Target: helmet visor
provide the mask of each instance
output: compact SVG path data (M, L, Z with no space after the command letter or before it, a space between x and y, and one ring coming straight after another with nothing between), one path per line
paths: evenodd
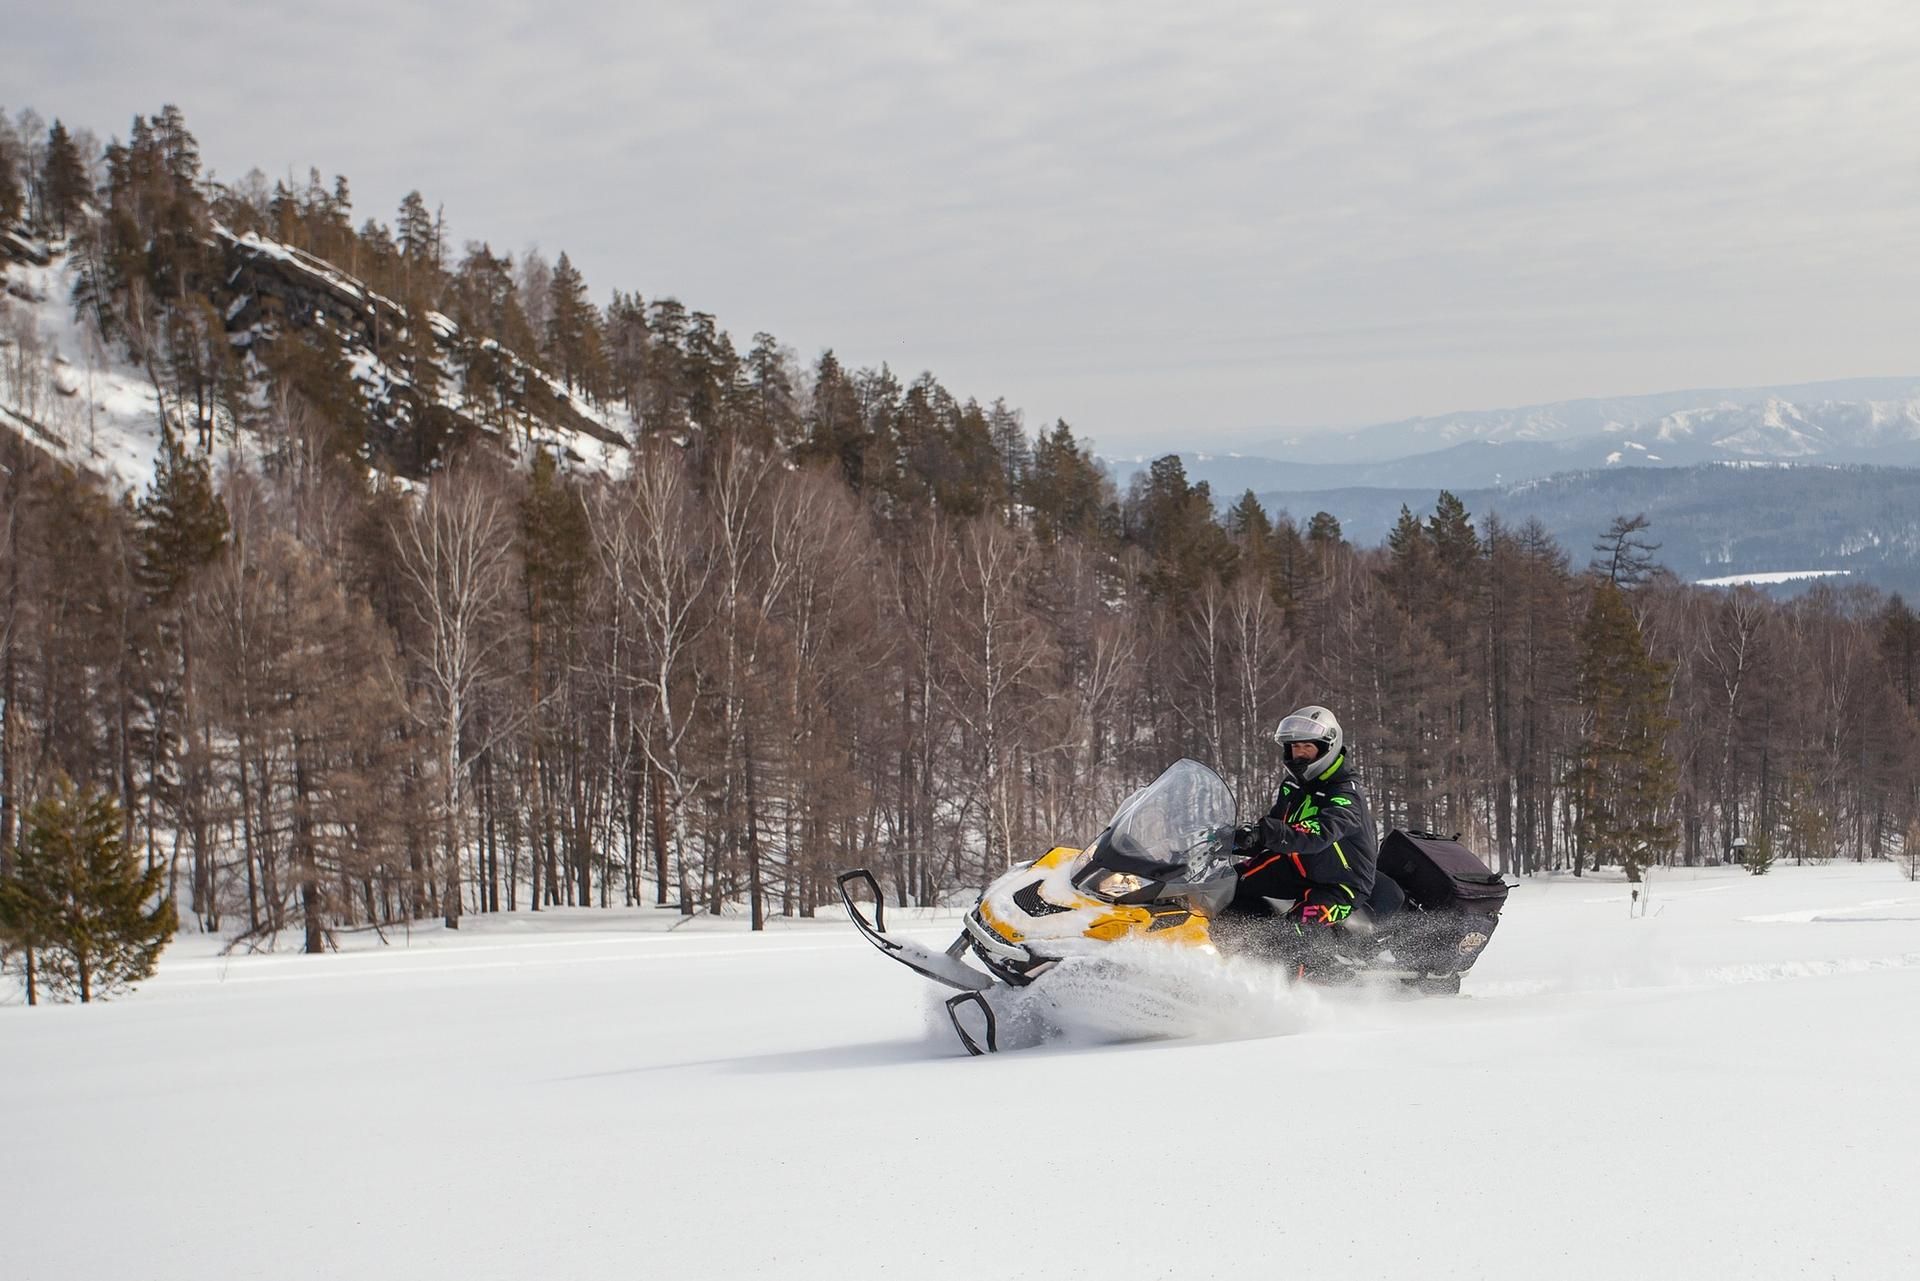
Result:
M1274 734L1275 740L1283 744L1298 741L1326 742L1332 738L1332 729L1309 716L1289 715L1282 720Z

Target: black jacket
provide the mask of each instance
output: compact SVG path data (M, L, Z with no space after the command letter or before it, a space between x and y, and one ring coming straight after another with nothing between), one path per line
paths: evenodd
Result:
M1376 880L1377 838L1368 805L1353 782L1344 758L1329 775L1303 786L1287 775L1270 812L1258 823L1243 874L1249 889L1307 887L1315 902L1365 904ZM1302 897L1296 893L1272 893L1272 897Z

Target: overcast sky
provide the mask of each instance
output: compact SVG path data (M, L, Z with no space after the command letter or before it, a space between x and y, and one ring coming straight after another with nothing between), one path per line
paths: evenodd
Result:
M970 3L887 0L410 5L394 0L85 0L50 7L0 0L8 44L0 101L123 138L132 115L179 103L218 175L345 173L362 218L388 220L410 187L444 207L454 238L572 255L602 303L615 286L713 311L741 344L765 328L810 361L831 344L847 363L932 371L958 396L1006 396L1036 426L1062 416L1107 452L1271 443L1291 428L1588 396L1920 371L1920 4L1662 0L1241 3L1231 0Z

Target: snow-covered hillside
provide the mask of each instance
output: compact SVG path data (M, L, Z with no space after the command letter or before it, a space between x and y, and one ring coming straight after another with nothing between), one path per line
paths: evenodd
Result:
M213 234L235 266L229 284L237 294L228 311L229 326L246 326L255 321L265 297L297 294L304 304L321 303L316 310L340 332L344 353L360 394L377 419L386 419L390 430L409 431L422 394L417 382L367 340L367 331L393 325L393 343L406 344L407 309L327 261L254 233L238 235L216 224ZM482 410L466 394L465 339L457 323L439 311L424 314L433 336L433 403L466 422L493 433L511 453L533 442L551 449L560 460L604 472L621 466L635 427L629 414L595 405L577 395L552 374L486 338L477 347L491 361L501 365L514 389L509 407ZM504 413L504 423L489 422L493 413Z
M75 318L72 301L76 267L64 244L12 239L0 257L0 422L64 461L99 477L114 494L143 491L151 478L160 440L160 399L150 372ZM408 376L367 344L353 321L364 314L383 324L404 324L405 309L318 258L253 234L238 236L216 226L215 237L234 265L225 315L236 348L260 338L259 305L262 293L300 290L321 327L332 330L359 395L372 417L393 432L407 431L418 395ZM628 414L587 403L546 372L486 340L481 348L510 372L519 389L516 405L481 411L467 398L459 327L444 314L428 313L435 337L434 404L519 453L532 443L550 448L561 462L608 473L623 468L634 427ZM242 458L265 446L263 439L245 430L239 436ZM252 391L257 406L271 403L269 391L258 385ZM231 435L232 423L223 415L219 431Z
M661 912L568 912L483 920L326 956L217 957L204 939L179 941L143 990L107 1006L0 1009L0 1128L21 1172L0 1204L0 1258L9 1281L126 1275L194 1279L243 1269L281 1278L1184 1276L1337 1278L1908 1277L1920 1274L1920 1242L1906 1209L1920 1137L1920 889L1887 864L1655 872L1642 916L1619 881L1549 879L1521 885L1463 1000L1372 1000L1291 989L1257 968L1227 973L1237 1003L1183 1039L1065 1045L974 1060L928 1026L926 984L878 956L841 921L792 923L763 935ZM952 920L914 927L944 943Z
M74 282L71 260L55 246L31 245L33 256L47 261L9 263L0 255L0 423L65 462L100 477L114 493L143 490L151 478L160 437L158 402L151 377L76 321L70 301Z

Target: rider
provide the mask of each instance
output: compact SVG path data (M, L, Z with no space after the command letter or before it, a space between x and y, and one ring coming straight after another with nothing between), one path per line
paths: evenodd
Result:
M1301 708L1282 719L1274 734L1283 751L1286 774L1273 807L1260 822L1238 830L1235 851L1242 858L1240 879L1230 911L1267 917L1275 914L1274 900L1293 900L1285 915L1303 942L1310 944L1309 929L1342 926L1367 904L1376 880L1376 836L1369 809L1352 778L1340 723L1330 710L1316 705Z

